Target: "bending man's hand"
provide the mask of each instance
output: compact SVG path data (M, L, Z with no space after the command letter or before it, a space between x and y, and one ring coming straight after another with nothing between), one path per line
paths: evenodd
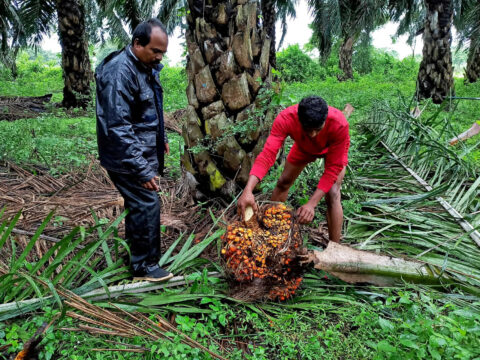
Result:
M258 207L255 201L253 194L253 190L260 180L254 175L250 175L242 194L238 200L237 205L238 211L242 219L244 220L245 214L245 209L249 206L251 206L255 214L258 212Z
M164 151L168 156L170 153L170 148L168 143L164 143Z
M158 184L159 178L158 176L154 176L152 179L145 183L141 184L142 187L149 190L153 191L158 192L160 189Z
M314 206L310 205L307 203L299 208L296 213L298 220L300 224L307 224L311 222L313 220L314 216Z
M253 207L254 213L257 213L258 209L253 193L250 191L244 190L237 203L238 212L239 212L242 219L244 219L245 213L245 209L249 206Z

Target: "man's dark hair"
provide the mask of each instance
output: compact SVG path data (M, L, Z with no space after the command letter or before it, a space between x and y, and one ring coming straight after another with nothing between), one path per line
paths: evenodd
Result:
M132 47L134 44L135 39L138 39L139 44L142 46L146 46L150 42L151 36L151 32L153 27L157 27L161 29L163 33L167 34L166 28L161 21L155 18L152 18L148 20L141 23L137 26L133 32L132 37Z
M328 112L328 108L327 104L324 99L318 96L309 96L301 100L298 107L298 114L299 120L301 124L304 129L318 129L322 127L327 117Z

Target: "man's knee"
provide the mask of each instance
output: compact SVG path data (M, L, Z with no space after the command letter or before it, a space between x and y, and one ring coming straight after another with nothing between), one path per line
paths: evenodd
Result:
M331 206L336 203L340 203L341 198L341 194L340 187L338 184L334 184L326 195L325 199L326 199L327 206Z

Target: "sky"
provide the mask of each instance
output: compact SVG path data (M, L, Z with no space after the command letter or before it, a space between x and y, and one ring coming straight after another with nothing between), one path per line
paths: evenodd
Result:
M297 15L295 19L289 18L287 21L287 33L282 48L286 48L289 45L298 44L301 46L305 45L310 39L312 32L308 26L312 21L312 17L309 11L306 0L299 0L297 8ZM395 51L400 59L402 59L407 56L412 55L413 51L412 47L406 43L407 35L402 36L393 43L392 38L396 31L397 25L393 23L388 23L372 33L372 43L374 47L391 51ZM183 41L178 30L170 36L167 57L172 65L179 63L183 60L182 55L183 49L181 44ZM52 36L43 40L41 46L44 50L48 50L54 52L60 52L61 50L57 35L53 34ZM421 54L423 44L421 36L417 36L414 50L414 54ZM279 40L281 32L280 25L277 23L277 41Z

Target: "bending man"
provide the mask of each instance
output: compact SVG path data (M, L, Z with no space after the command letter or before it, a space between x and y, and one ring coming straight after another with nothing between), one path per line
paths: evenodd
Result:
M325 169L316 189L307 203L297 210L298 221L303 224L310 223L313 219L316 206L323 197L327 204L327 218L330 241L340 242L343 219L343 213L340 190L348 159L348 149L350 144L349 125L344 114L340 110L328 106L324 100L316 95L302 99L299 104L288 107L279 114L273 124L271 131L262 151L256 159L250 173L249 179L241 196L238 201L239 210L244 214L245 208L250 205L256 212L258 209L253 194L253 190L274 164L278 152L288 135L293 139L294 143L287 157L284 170L277 183L270 200L285 202L290 188L307 164L319 158L325 158ZM348 117L353 111L353 107L348 103L344 111Z

